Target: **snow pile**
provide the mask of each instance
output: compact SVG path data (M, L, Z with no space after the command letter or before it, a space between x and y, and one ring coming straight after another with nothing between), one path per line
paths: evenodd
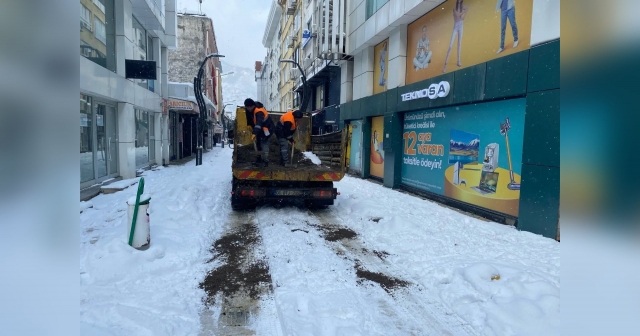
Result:
M389 252L388 262L402 268L410 282L423 286L428 297L437 298L449 310L453 311L479 333L489 335L560 335L560 246L558 242L504 225L473 218L431 202L423 200L354 178L346 177L335 185L341 193L331 211L340 217L345 225L358 233L371 249Z
M231 150L218 148L204 154L202 166L185 165L171 167L156 171L148 171L145 177L145 191L154 196L148 210L150 215L151 242L148 251L139 251L127 246L127 201L133 197L135 202L136 188L129 188L116 193L100 195L92 199L93 208L85 210L81 215L80 270L80 312L81 334L92 335L198 335L204 292L198 287L210 266L205 263L211 257L209 250L212 243L222 232L225 219L230 211L229 197L230 183Z
M107 185L102 186L101 189L123 189L128 188L128 187L138 183L139 179L140 178L132 178L134 179L119 180L121 181L114 182Z
M321 164L321 160L317 157L317 155L311 152L302 152L302 153L306 159L310 160L313 163L317 165L319 165Z

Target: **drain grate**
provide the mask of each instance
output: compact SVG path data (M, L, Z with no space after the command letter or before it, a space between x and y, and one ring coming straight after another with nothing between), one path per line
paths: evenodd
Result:
M237 308L231 308L225 310L222 314L221 318L223 321L224 325L229 326L247 326L249 323L250 312L246 310Z

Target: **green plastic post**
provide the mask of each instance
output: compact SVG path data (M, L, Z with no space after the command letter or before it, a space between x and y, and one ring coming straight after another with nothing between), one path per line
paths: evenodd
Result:
M132 246L133 239L135 231L140 198L143 193L144 189L144 179L145 178L141 177L139 182L139 186L137 192L132 222L129 240L129 245Z

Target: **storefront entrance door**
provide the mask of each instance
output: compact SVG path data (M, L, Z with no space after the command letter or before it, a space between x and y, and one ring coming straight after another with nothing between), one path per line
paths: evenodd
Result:
M95 102L95 140L94 163L95 174L98 182L117 175L117 143L116 118L115 107L101 102Z

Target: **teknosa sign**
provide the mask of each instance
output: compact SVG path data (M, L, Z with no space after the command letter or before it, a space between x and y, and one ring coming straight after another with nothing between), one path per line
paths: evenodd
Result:
M449 93L450 89L450 84L445 81L440 82L432 84L427 88L420 90L406 93L402 94L402 101L408 101L416 99L425 98L433 99L446 97Z

